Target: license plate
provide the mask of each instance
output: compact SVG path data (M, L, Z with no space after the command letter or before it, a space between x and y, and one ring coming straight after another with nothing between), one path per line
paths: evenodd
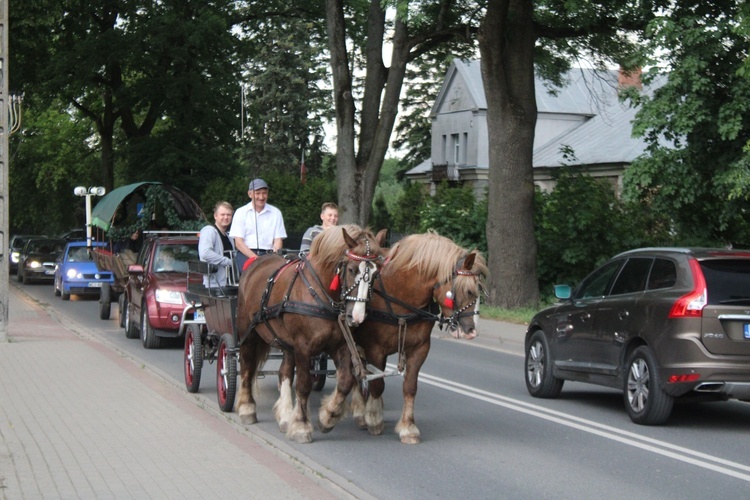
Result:
M89 282L88 285L88 287L96 287L100 288L104 285L103 284L102 282Z
M54 270L45 270L45 275L54 275Z
M744 338L746 339L750 339L750 324L746 323L745 325L744 323Z
M202 309L196 309L194 312L194 320L197 321L205 321L205 317L204 312Z

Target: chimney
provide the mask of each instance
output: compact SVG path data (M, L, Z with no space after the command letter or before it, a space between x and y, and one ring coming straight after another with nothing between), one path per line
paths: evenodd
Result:
M642 72L642 68L639 67L629 71L626 71L621 65L619 69L618 81L618 85L620 88L633 87L637 88L638 90L642 90L642 82L641 78Z

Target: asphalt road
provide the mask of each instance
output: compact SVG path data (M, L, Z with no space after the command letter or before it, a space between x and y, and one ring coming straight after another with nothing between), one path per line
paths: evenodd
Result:
M668 425L661 427L636 426L627 418L619 391L568 382L557 400L537 400L527 394L523 378L523 357L435 335L430 355L422 370L415 412L423 442L417 446L402 445L393 429L401 409L400 379L387 378L385 400L385 433L373 438L347 418L329 434L314 433L312 444L300 445L286 441L274 422L271 408L277 396L275 377L259 380L259 422L251 430L272 448L306 464L315 464L321 474L332 473L350 484L354 495L381 498L659 498L745 498L750 490L750 462L745 439L750 423L750 404L737 402L677 406ZM176 391L184 391L182 368L182 347L179 343L157 350L145 350L139 340L126 339L117 321L116 307L109 321L98 320L98 302L89 298L62 302L47 285L18 285L67 321L99 334L111 347L143 363L153 373L172 382ZM217 411L212 364L205 367L197 403L209 411ZM313 393L311 413L316 414L321 394ZM240 425L235 414L227 414L227 425ZM329 379L323 392L333 389L333 381Z

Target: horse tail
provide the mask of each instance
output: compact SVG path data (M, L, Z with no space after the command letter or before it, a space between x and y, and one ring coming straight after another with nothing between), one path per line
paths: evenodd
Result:
M253 350L253 358L256 363L256 373L262 366L267 360L269 355L270 349L270 345L258 337L258 341L254 343Z

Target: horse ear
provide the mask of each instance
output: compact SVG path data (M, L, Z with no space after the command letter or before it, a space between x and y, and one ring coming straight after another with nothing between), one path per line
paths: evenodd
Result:
M376 240L381 247L385 247L388 229L382 229L377 233L376 238Z
M464 260L462 268L465 270L470 271L474 264L476 253L472 251Z
M347 245L350 249L355 247L357 246L357 242L349 235L345 228L342 228L342 231L344 239Z

